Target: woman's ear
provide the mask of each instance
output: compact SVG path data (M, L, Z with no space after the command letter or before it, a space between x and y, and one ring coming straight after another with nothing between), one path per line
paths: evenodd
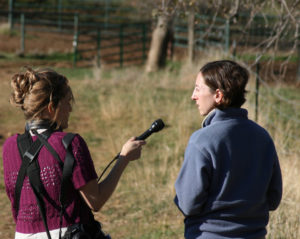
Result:
M222 103L224 95L222 91L220 89L216 89L214 99L215 97L215 101L217 105L220 105Z
M53 104L53 102L50 102L48 105L47 109L51 119L52 118L55 116L55 108Z

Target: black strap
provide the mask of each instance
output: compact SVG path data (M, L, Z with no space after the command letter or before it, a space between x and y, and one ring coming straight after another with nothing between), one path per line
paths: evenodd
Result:
M20 196L23 183L25 176L28 175L30 183L35 195L37 202L42 218L46 231L48 239L52 239L48 227L46 217L46 212L43 197L45 194L45 189L40 179L40 168L37 160L35 160L42 146L45 145L45 146L58 162L61 166L63 171L62 173L62 177L60 195L61 210L60 215L60 239L61 237L62 217L65 210L66 205L66 201L69 189L73 186L71 180L74 165L75 161L72 151L71 147L71 143L75 135L71 133L66 134L62 141L63 144L66 150L66 155L64 163L61 160L57 153L53 148L47 141L52 132L53 131L48 130L42 134L38 134L36 130L32 129L33 133L37 135L38 139L32 143L31 135L27 131L22 135L18 136L18 146L22 159L22 164L18 176L17 180L15 193L16 197L16 207L18 212Z
M69 189L73 186L72 185L71 179L75 160L73 156L71 145L72 140L75 136L75 134L69 133L67 133L62 140L62 142L66 150L66 154L64 163L63 168L62 178L61 185L60 194L59 198L61 206L60 217L60 225L59 238L61 239L62 218L65 211L66 205L66 200L68 193Z
M50 131L52 130L48 130L43 133L44 134L39 134L36 129L32 129L32 132L38 137L41 142L48 150L53 156L59 164L62 169L64 164L63 162L60 158L56 151L53 148L49 143L47 140L48 136L49 138L52 132Z
M46 231L48 239L51 239L50 233L48 227L46 219L46 214L45 207L43 199L44 188L41 182L40 177L40 168L37 160L36 159L39 152L42 146L42 144L39 138L34 142L32 144L32 140L28 131L27 131L22 135L18 136L17 141L19 150L22 160L21 168L20 168L16 184L15 191L15 198L16 196L15 205L17 214L18 216L20 197L24 179L26 175L28 175L30 184L33 189L37 202L42 218ZM43 137L47 139L51 133Z
M60 198L61 206L60 228L60 234L59 238L61 239L61 238L62 216L64 212L66 205L66 199L68 194L68 190L73 186L71 179L72 178L73 168L75 163L75 159L72 150L71 143L73 139L75 136L75 134L69 133L64 136L62 142L66 150L66 155L64 163L62 179L61 186ZM83 199L84 198L80 197L81 201L81 210L90 212L89 213L89 217L90 222L97 223L94 218L94 216L91 210ZM97 233L99 233L104 236L103 232L101 230ZM101 227L99 223L100 229Z
M15 188L15 203L14 207L16 210L16 215L18 215L19 205L19 203L21 191L23 184L24 179L26 174L26 170L29 164L29 162L28 158L24 159L23 160L23 156L26 150L30 147L31 143L28 143L27 137L28 139L28 134L26 133L23 134L18 136L17 138L17 142L18 148L21 158L22 162L18 175Z
M47 223L46 214L45 204L43 198L43 197L45 190L43 185L40 179L40 168L37 160L34 160L33 163L30 164L27 170L27 176L28 174L30 184L34 192L39 209L42 217L43 223L45 227L48 239L51 239L51 237Z
M66 134L62 140L62 142L66 150L66 155L63 169L61 185L60 192L60 201L63 206L66 202L66 198L67 192L72 185L70 185L71 183L71 179L73 171L74 163L75 160L74 159L72 151L71 146L72 141L75 136L75 134L69 133L67 134Z
M16 197L15 203L16 213L18 216L19 206L19 202L24 179L27 173L27 169L30 163L34 158L40 149L42 145L41 144L38 140L33 143L31 138L28 132L26 132L22 135L19 135L17 139L17 143L22 162L18 175L16 183L15 192L15 199Z
M21 135L18 135L17 139L17 143L19 151L21 154L21 158L23 158L23 156L27 149L29 149L29 148L32 143L32 139L28 131L25 131L25 133Z

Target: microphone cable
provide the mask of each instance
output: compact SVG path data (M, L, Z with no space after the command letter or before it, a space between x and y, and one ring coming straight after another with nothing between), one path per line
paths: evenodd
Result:
M116 161L119 157L120 153L116 155L113 159L113 161L112 159L102 172L100 176L98 177L97 182L99 183L101 179L104 174L114 161Z
M144 133L139 136L134 139L136 140L144 140L149 137L152 133L157 132L163 129L165 125L163 121L160 119L158 119L152 123L149 129L144 132ZM97 182L99 183L104 174L111 165L114 162L119 158L120 154L119 152L109 163L102 172L100 176L98 177Z

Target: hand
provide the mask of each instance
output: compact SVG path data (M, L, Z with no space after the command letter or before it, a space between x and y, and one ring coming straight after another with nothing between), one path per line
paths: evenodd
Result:
M120 156L128 161L132 161L138 159L139 157L140 159L142 146L146 144L147 143L143 140L136 140L134 139L136 138L132 137L124 144L120 153Z

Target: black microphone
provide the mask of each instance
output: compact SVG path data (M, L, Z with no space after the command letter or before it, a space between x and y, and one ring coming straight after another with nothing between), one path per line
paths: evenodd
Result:
M152 134L152 133L157 132L163 129L165 125L163 121L160 119L158 119L152 123L149 129L144 132L144 133L134 139L138 140L144 140Z
M163 121L160 119L158 119L152 123L149 129L144 132L144 133L139 136L134 139L136 140L144 140L152 134L152 133L157 132L163 129L165 125ZM106 167L98 178L97 182L99 182L106 171L115 160L119 158L120 153L118 153L115 157Z

